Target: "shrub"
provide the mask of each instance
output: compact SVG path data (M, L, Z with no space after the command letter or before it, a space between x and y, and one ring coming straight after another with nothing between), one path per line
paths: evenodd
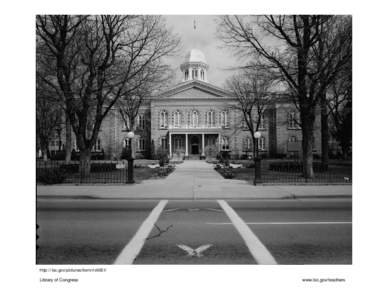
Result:
M132 158L132 154L128 147L124 147L122 150L120 157L121 159L128 160L130 158Z
M166 165L168 166L160 167L158 170L158 176L163 177L168 175L176 168L172 165Z
M71 173L77 173L79 170L79 164L63 164L62 166L61 164L59 168L64 172Z
M230 179L234 178L234 174L231 168L221 168L217 169L220 174L226 179Z
M216 146L214 145L209 145L205 147L205 156L209 158L216 157L218 153L218 150Z
M169 159L167 150L162 148L163 147L159 147L156 152L156 159L160 160L159 161L159 164L161 167L169 163Z
M63 183L66 177L66 175L65 171L58 168L53 168L49 169L37 169L37 182L45 184L56 184Z
M51 156L50 154L50 159L53 160L65 160L66 154L64 150L60 150L58 151L52 151Z
M274 162L269 165L269 170L281 172L303 172L303 164L300 162L290 161L286 161L284 162ZM326 171L324 167L321 163L315 162L313 164L313 170L316 172L321 172Z
M104 160L105 158L104 150L100 151L102 152L92 152L91 155L91 160ZM73 150L71 154L71 160L78 161L80 160L80 152L77 152ZM58 159L60 160L64 160L64 156L63 159Z
M116 163L93 163L92 161L91 166L91 172L107 172L116 170ZM60 166L60 168L61 170L67 173L78 173L79 171L79 164L64 164Z

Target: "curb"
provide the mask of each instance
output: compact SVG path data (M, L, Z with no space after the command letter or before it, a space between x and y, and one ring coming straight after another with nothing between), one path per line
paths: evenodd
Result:
M218 199L229 200L286 200L309 199L313 198L322 199L327 199L344 198L351 199L352 195L347 194L327 195L298 195L292 194L288 196L278 197L215 197L153 197L104 197L89 195L37 195L37 199L68 199L91 200L123 200L135 201L154 200L167 199L172 201L176 200L199 201L220 200Z

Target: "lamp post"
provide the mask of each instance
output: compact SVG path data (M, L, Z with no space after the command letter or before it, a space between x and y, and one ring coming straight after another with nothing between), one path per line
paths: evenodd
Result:
M253 184L256 185L257 182L261 183L261 161L259 153L259 138L261 137L261 133L258 131L257 130L254 134L255 142L255 149L256 153L254 161L255 161L255 173L254 180Z
M130 131L129 131L127 135L128 141L127 147L128 153L127 159L128 163L127 176L127 183L134 183L133 174L133 166L132 147L132 139L134 136L134 132Z

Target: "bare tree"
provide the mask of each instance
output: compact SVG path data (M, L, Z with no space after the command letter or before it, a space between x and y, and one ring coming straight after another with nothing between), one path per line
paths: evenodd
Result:
M329 120L332 124L330 131L332 135L340 144L343 157L346 159L350 151L352 143L352 80L351 71L344 71L341 75L333 84L331 84L328 90L327 99ZM351 64L349 66L351 69Z
M339 16L334 16L325 23L321 25L321 33L318 38L318 42L314 48L315 55L313 57L320 71L320 83L322 87L319 97L320 114L321 122L321 158L323 167L327 170L329 163L329 121L330 109L329 95L331 87L337 86L337 81L343 81L343 77L351 80L352 46L352 22L351 17Z
M295 104L300 113L302 135L303 173L306 178L314 177L313 166L313 146L314 124L316 116L316 110L322 95L330 82L332 82L345 63L349 54L341 51L332 53L333 57L323 60L315 57L321 54L318 41L322 40L321 47L325 38L324 32L325 24L331 20L332 16L305 15L297 16L274 16L225 16L221 18L219 25L219 34L225 45L235 49L238 54L255 58L258 64L266 65L268 70L278 73L288 85L290 90L295 96ZM349 38L344 35L340 38Z
M154 94L161 90L172 77L173 76L172 71L169 66L160 61L159 60L156 64L151 64L144 69L142 73L133 80L134 84L138 87L118 101L119 111L125 126L126 130L130 131L134 129L135 121L140 107Z
M254 156L256 159L257 151L257 144L255 141L254 133L258 131L264 119L264 114L270 101L269 94L269 90L273 84L274 78L270 76L268 72L261 72L256 69L246 69L241 74L233 76L232 78L227 81L227 85L234 95L237 100L237 103L234 108L241 113L243 120L242 120L246 125L250 133L254 146Z
M56 132L61 130L62 123L62 115L61 110L58 106L57 96L49 90L47 90L42 87L43 83L37 80L36 89L36 129L37 141L39 148L42 152L43 157L44 161L47 161L49 153L49 145L56 133Z
M103 120L118 100L124 98L139 87L134 81L150 65L156 63L169 54L177 47L179 40L167 30L161 18L157 16L113 16L109 15L95 16L70 16L66 15L54 16L37 16L36 25L36 31L38 39L43 42L45 46L55 58L56 82L47 81L54 89L58 89L63 93L66 112L76 137L77 144L80 150L80 167L81 175L88 175L90 171L90 164L91 150L95 143Z
M65 126L65 142L64 146L65 154L65 159L66 163L70 162L71 158L72 146L72 130L69 118L66 114L66 110L65 106L66 104L62 90L58 88L55 84L56 80L55 65L55 58L45 46L38 38L36 48L37 46L36 57L36 72L37 84L36 86L37 90L36 95L40 95L44 94L45 96L50 98L50 102L55 109L61 110L58 114L62 115L64 120ZM38 96L36 101L39 101Z

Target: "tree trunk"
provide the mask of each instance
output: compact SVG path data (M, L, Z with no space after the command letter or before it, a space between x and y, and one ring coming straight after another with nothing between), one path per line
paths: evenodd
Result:
M329 169L328 168L329 162L329 136L328 117L326 99L325 95L322 95L320 100L320 104L321 114L320 113L321 121L321 162L324 169L325 170Z
M44 147L42 151L43 153L43 161L46 162L48 161L48 156L47 151Z
M310 179L314 177L313 164L313 147L314 127L314 123L315 117L313 112L304 114L306 115L302 120L302 142L303 164L303 175L306 179Z
M255 160L257 158L258 150L258 140L254 137L255 136L251 134L252 139L253 143L253 159Z
M83 178L87 178L90 174L91 166L91 150L89 149L82 149L80 153L80 163L79 170L81 178L81 182Z
M72 145L72 130L70 120L66 113L66 130L65 128L66 133L65 152L65 162L68 163L71 161Z

